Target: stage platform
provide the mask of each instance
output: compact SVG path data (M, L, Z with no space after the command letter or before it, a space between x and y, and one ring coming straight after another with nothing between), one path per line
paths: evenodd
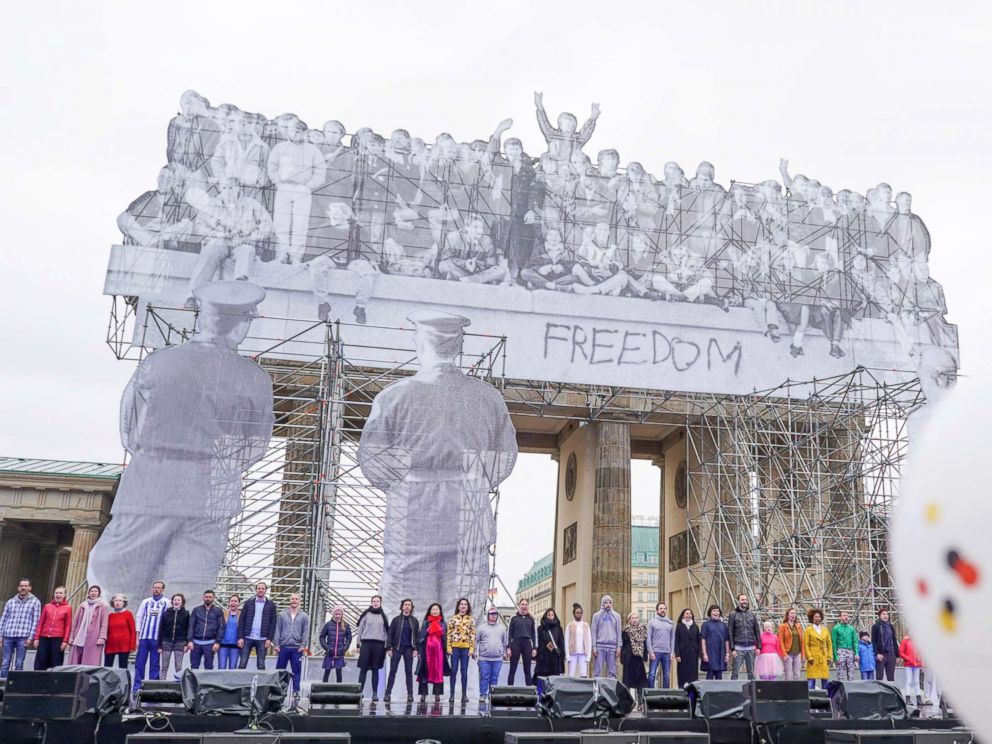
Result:
M426 738L445 744L503 744L508 732L576 732L593 728L595 723L588 720L543 718L531 711L516 712L512 715L490 716L470 705L397 704L372 706L367 700L360 711L319 709L299 714L269 714L261 720L276 731L299 733L349 733L354 744L412 744ZM239 716L194 716L180 710L158 718L135 715L108 715L98 722L91 714L75 721L39 723L0 721L0 743L5 744L85 744L125 744L127 735L141 733L229 733L245 728L247 718ZM962 725L957 720L917 719L909 721L856 721L821 719L804 724L781 724L759 725L756 730L748 721L677 718L648 718L635 714L624 719L610 721L610 728L615 731L685 732L708 733L712 744L824 744L827 730L953 729Z

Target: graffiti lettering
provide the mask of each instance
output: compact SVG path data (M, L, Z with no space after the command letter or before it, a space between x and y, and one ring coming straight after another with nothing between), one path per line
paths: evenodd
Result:
M653 329L648 333L605 327L550 323L545 323L544 344L544 359L550 359L563 354L572 365L578 360L590 365L649 366L668 364L678 373L689 371L704 359L706 371L729 370L736 377L739 372L743 355L741 343L737 342L725 353L718 338L711 337L697 341L677 336L670 337L661 331Z

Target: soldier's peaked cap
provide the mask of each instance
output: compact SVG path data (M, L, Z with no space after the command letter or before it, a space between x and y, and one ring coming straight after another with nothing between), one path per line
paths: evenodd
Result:
M263 288L250 282L225 280L206 283L194 289L192 293L201 309L208 305L219 311L233 313L250 311L265 299L266 294Z
M464 317L427 308L423 308L412 311L406 318L419 328L424 327L440 334L451 334L460 333L464 327L470 325L470 320Z

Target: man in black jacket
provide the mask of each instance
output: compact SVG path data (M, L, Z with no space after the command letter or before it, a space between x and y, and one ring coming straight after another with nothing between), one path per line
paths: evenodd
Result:
M202 658L206 669L213 670L214 655L219 649L225 625L223 612L215 603L215 594L211 589L203 593L203 604L193 609L191 613L187 638L187 648L190 652L190 667L198 670Z
M525 684L529 687L532 683L531 666L532 660L537 654L536 627L534 619L529 613L529 602L525 599L521 599L518 606L518 613L510 620L508 635L510 662L508 677L508 685L513 685L518 662L522 660Z
M419 620L413 615L414 606L411 599L403 599L400 605L401 613L391 621L388 631L386 645L387 654L391 658L390 669L384 696L384 702L390 702L392 690L401 659L404 665L407 694L407 702L413 702L413 661L417 653L417 644L420 628Z
M277 609L275 603L266 597L267 585L260 581L256 586L256 596L244 605L238 620L238 646L241 650L239 668L243 669L247 667L252 648L256 652L257 669L265 669L265 658L274 636L277 617Z
M755 680L754 669L757 647L760 641L761 629L756 614L749 610L749 601L747 595L741 593L738 597L738 605L735 610L731 612L728 618L728 630L733 659L731 679L738 679L741 663L745 663L748 680Z

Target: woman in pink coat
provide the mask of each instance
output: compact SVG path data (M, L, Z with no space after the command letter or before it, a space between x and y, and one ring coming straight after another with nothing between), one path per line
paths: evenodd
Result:
M107 635L109 608L101 597L101 587L92 584L88 591L87 599L79 606L74 614L72 628L69 640L70 650L69 664L76 665L80 664L98 666L102 664Z

